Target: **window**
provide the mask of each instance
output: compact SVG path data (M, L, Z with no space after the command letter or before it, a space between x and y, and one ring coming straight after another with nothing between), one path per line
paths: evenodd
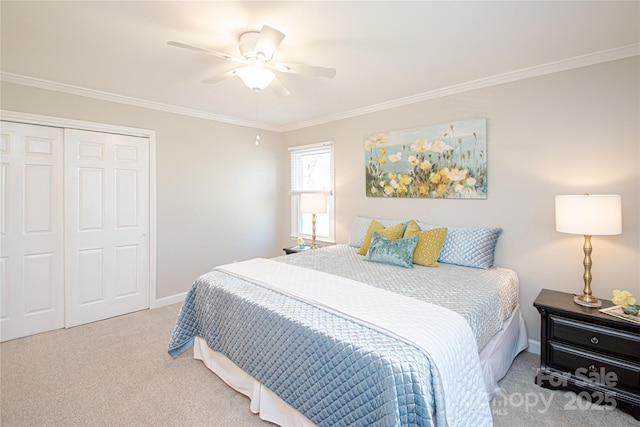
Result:
M312 213L302 213L300 198L301 193L322 193L327 195L327 213L316 213L316 240L333 243L335 239L334 234L334 193L333 142L328 142L289 148L291 175L290 184L291 206L291 236L310 239L312 232Z

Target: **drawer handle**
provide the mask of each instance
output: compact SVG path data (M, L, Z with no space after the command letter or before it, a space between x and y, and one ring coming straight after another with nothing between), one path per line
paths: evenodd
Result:
M590 342L593 344L598 344L599 342L598 338L594 336L592 338L591 336Z
M597 367L593 364L590 364L588 368L590 372L595 372L597 371Z

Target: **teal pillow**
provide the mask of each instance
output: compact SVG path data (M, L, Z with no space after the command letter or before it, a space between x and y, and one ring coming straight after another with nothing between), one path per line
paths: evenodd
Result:
M395 240L385 237L374 231L372 235L371 243L368 251L364 259L367 261L389 264L409 268L413 268L413 253L417 244L419 236L417 234L411 237Z

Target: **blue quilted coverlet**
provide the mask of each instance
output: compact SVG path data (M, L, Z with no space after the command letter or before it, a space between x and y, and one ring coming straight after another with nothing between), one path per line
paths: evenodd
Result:
M435 421L432 417L438 401L431 390L432 372L429 359L414 347L360 325L272 291L220 272L212 272L199 277L190 290L178 318L168 351L175 358L192 347L195 336L204 338L210 348L223 354L245 371L319 426L364 425L369 426L434 425Z
M440 381L438 370L433 368L429 357L415 347L360 324L222 272L215 271L199 277L191 288L178 318L168 351L174 358L191 348L196 336L204 338L211 349L221 352L241 368L319 426L361 425L376 426L447 425L443 412L436 409L444 407L444 397L434 385ZM472 425L481 420L476 414L468 414Z

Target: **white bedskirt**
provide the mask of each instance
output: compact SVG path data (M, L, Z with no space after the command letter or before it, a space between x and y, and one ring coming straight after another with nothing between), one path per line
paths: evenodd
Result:
M196 337L194 347L194 358L202 361L213 372L232 388L251 399L250 408L253 413L259 414L261 419L283 426L313 426L314 424L299 412L290 406L271 391L246 373L221 353L211 350L207 345L206 340ZM480 360L487 393L492 399L499 391L497 382L504 377L516 356L527 347L527 333L519 305L517 305L512 314L505 322L502 329L493 337L480 353Z

